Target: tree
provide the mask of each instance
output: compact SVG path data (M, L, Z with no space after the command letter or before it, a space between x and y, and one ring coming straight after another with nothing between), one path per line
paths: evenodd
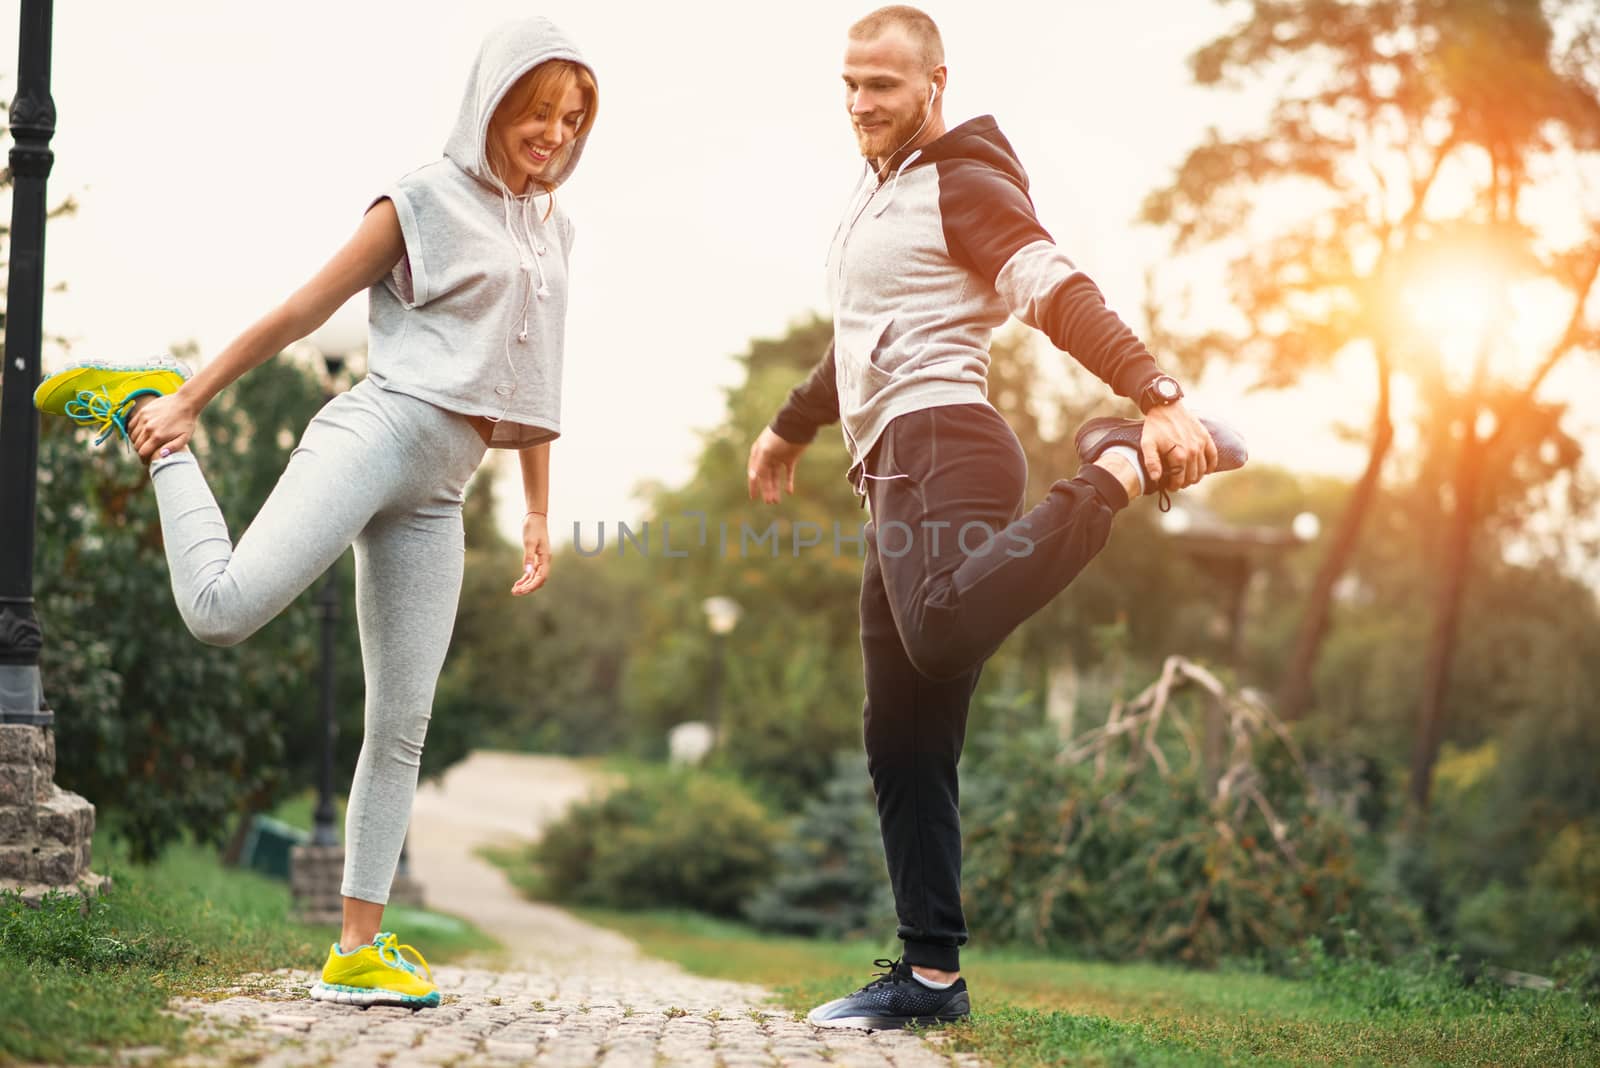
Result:
M1231 264L1233 299L1246 324L1241 332L1219 330L1173 339L1192 360L1242 357L1259 365L1265 386L1290 385L1306 370L1363 352L1374 367L1376 399L1368 439L1368 460L1332 535L1306 607L1278 700L1286 717L1305 710L1317 655L1327 634L1333 590L1347 568L1374 500L1394 434L1391 405L1394 375L1420 359L1424 373L1438 358L1404 323L1405 302L1416 281L1405 269L1455 221L1436 195L1443 182L1470 189L1476 204L1513 209L1539 158L1590 150L1600 129L1600 105L1574 69L1595 49L1594 24L1581 21L1582 5L1518 0L1298 0L1250 0L1249 13L1237 28L1203 47L1192 59L1197 83L1230 86L1246 78L1280 78L1279 96L1262 132L1227 138L1215 131L1183 161L1173 182L1146 199L1144 219L1173 227L1175 251L1244 245ZM1286 195L1311 209L1286 226L1265 221ZM1550 276L1573 275L1571 261L1585 256L1571 248L1548 262ZM1441 627L1433 676L1448 673L1447 627ZM1441 594L1441 617L1454 595Z

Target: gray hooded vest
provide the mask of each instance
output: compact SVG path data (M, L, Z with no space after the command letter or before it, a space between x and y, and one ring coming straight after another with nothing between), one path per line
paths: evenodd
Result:
M563 58L589 67L573 44L548 19L528 18L499 26L486 37L475 61L442 158L405 175L372 201L392 200L403 232L405 254L389 275L369 290L369 377L382 388L416 397L446 409L495 421L490 447L523 448L559 437L563 343L573 225L558 205L552 212L546 194L514 195L487 166L485 146L490 119L504 95L519 78L543 62ZM572 143L564 164L546 179L557 186L573 172L584 147L586 132Z

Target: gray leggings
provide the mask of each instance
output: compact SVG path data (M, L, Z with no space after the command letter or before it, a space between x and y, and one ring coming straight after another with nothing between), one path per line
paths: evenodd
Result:
M235 548L218 506L192 453L185 450L151 464L174 595L183 620L198 639L211 645L237 645L274 617L355 544L357 614L366 685L365 736L348 800L343 895L377 903L386 902L408 824L435 687L453 630L462 578L464 547L461 507L465 485L485 453L485 444L465 417L364 380L326 405L309 424L281 479Z

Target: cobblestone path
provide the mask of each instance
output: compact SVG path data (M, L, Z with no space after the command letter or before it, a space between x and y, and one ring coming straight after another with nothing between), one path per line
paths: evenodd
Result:
M190 1050L171 1063L192 1067L234 1063L270 1068L524 1064L558 1068L769 1068L951 1068L979 1068L976 1059L943 1051L936 1040L902 1032L822 1031L769 1004L763 988L690 976L674 965L644 957L628 939L584 923L562 910L526 901L474 851L482 843L526 839L590 789L593 781L571 761L522 755L479 753L419 793L409 842L414 871L425 887L430 905L464 916L492 934L506 949L504 968L442 966L434 971L445 1000L436 1009L360 1008L311 1002L306 995L312 972L285 972L248 978L224 998L179 1000L172 1008L193 1018ZM127 1059L169 1060L168 1051L129 1051Z

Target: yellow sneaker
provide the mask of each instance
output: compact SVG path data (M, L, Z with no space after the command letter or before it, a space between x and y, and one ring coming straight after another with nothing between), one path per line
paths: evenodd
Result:
M120 364L101 361L82 361L70 365L44 379L35 391L34 404L41 412L67 417L82 426L89 426L102 431L94 442L98 445L113 433L119 433L126 442L128 437L125 419L134 401L143 396L172 394L192 373L184 364L166 356L141 362Z
M381 933L370 943L343 954L336 943L332 946L320 980L311 989L311 999L354 1005L389 1004L417 1008L438 1006L440 995L431 978L431 971L420 953L409 945L400 945L394 933ZM416 964L404 958L404 951L416 956Z

